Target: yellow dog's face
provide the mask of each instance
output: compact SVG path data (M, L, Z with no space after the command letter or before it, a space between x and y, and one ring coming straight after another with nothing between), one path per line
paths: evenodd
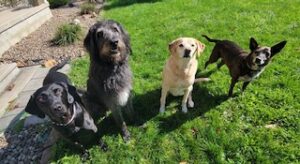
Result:
M171 54L172 55L176 55L177 57L189 59L200 55L203 51L205 49L205 45L196 39L192 38L178 38L170 43L169 46L169 50Z

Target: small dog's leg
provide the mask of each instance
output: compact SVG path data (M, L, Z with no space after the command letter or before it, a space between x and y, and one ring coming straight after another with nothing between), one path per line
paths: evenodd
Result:
M191 91L188 97L188 107L193 108L194 107L194 103L192 99L192 93Z
M121 107L119 106L112 108L112 114L117 125L121 130L122 132L122 136L124 141L126 142L130 140L130 134L128 130L127 131L127 126L122 115Z
M209 60L205 63L205 68L204 66L205 70L209 64L214 63L220 58L220 56L217 51L217 48L214 48L210 56Z
M161 91L160 106L160 111L159 109L160 113L164 113L165 109L166 98L168 93L168 89L167 89L164 87L163 86Z
M244 91L250 82L244 82L242 88L242 92L244 92Z
M230 87L228 95L230 97L232 97L234 87L237 81L237 78L232 78Z
M222 61L221 59L221 62L217 64L217 68L219 69L225 64L223 59Z
M190 94L192 92L193 86L191 86L187 89L186 90L183 97L182 102L182 111L183 113L187 113L188 109L187 108L187 101Z

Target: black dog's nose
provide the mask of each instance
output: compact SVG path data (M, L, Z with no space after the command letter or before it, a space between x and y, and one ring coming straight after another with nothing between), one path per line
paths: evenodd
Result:
M191 50L187 49L184 51L184 57L190 57L190 54Z
M118 45L118 40L115 40L110 42L111 46L112 51L113 50L116 50Z
M55 108L55 110L60 111L62 110L62 106L60 105L56 105Z

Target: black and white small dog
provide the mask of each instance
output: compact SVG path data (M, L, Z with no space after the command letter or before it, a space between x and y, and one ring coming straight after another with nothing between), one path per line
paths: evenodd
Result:
M287 42L288 41L283 41L271 47L265 46L259 46L255 39L253 38L250 39L250 45L249 45L251 52L249 53L245 51L232 41L226 40L210 39L207 35L203 35L208 41L216 43L212 51L211 55L209 59L205 64L205 68L210 64L216 62L220 57L222 61L218 64L218 68L225 64L226 64L229 69L231 77L232 77L229 91L228 96L232 96L234 86L239 80L244 82L243 84L242 91L244 91L248 85L252 80L256 78L263 72L265 67L269 64L272 58L283 49Z
M130 138L130 134L127 128L126 122L124 120L122 112L124 111L130 119L133 119L134 113L131 100L132 80L132 73L128 61L128 59L131 53L130 39L128 34L122 26L118 22L111 20L104 20L93 25L90 29L84 41L84 45L90 54L90 61L89 78L87 82L87 100L88 108L94 112L93 116L104 116L107 110L111 110L116 123L121 130L124 141L128 141Z
M78 134L88 134L95 137L93 139L98 139L99 135L97 132L98 130L95 124L93 119L85 108L77 91L75 87L71 85L69 80L66 75L56 71L65 65L66 61L52 68L51 68L43 82L43 87L39 88L31 97L24 111L37 116L44 119L46 115L50 118L53 127L58 133L51 132L51 134L58 134L66 139L76 145L83 150L86 151L86 146L90 144L90 142L83 138ZM52 145L57 141L50 138L59 138L56 136L50 136L49 139ZM103 145L102 140L99 140L102 147ZM48 147L49 145L45 146Z

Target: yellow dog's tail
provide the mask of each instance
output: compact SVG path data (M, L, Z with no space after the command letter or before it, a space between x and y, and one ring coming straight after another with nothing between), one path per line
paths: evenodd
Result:
M194 82L194 83L203 82L207 82L211 80L210 78L196 78Z

